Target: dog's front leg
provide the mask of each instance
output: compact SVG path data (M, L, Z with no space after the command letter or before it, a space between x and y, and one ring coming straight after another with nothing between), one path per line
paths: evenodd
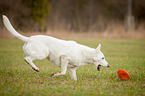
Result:
M68 63L69 61L67 57L68 56L62 56L60 57L61 63L61 72L60 73L52 74L51 76L53 77L62 75L66 74L67 68Z
M71 78L72 79L76 81L77 81L76 72L77 67L73 67L75 68L70 68L68 69L69 73L69 74Z

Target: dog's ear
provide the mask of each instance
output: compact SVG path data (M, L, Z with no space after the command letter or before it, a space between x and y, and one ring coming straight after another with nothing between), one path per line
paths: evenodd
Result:
M101 49L101 45L100 43L96 49L96 50L98 53Z

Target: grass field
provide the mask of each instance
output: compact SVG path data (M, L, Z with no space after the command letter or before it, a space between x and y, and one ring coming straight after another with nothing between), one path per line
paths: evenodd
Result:
M141 96L145 95L145 40L127 39L110 39L104 40L106 39L92 40L76 40L77 42L91 47L96 48L99 43L103 44L102 45L102 51L106 57L106 61L107 60L111 66L110 68L101 67L101 72L98 72L93 65L80 66L77 70L77 76L78 80L77 82L70 79L68 72L63 76L52 78L50 76L51 73L60 71L60 68L56 67L52 64L45 60L37 60L33 62L40 68L40 72L36 72L32 70L30 66L24 62L25 55L22 49L23 42L17 39L0 39L0 96L56 96L98 96L102 95L107 96ZM117 69L124 69L130 74L131 78L130 80L120 80L117 74Z

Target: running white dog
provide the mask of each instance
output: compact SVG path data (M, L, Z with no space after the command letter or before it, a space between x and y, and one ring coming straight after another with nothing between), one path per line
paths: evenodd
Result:
M52 37L43 35L37 35L29 37L27 37L23 36L16 31L12 26L9 20L6 16L3 15L3 21L5 26L10 33L21 40L25 42L23 49L26 55L27 55L24 59L35 71L39 71L39 70L34 64L32 61L38 59L40 60L46 58L51 62L57 66L61 67L61 71L60 73L52 74L52 77L58 76L66 74L67 68L72 79L77 80L76 73L77 66L78 67L82 65L94 64L97 69L100 70L100 66L103 65L101 66L109 67L109 65L105 59L105 57L101 51L100 52L101 46L101 44L99 44L99 45L96 49L92 48L79 44L74 41L70 41L62 40Z

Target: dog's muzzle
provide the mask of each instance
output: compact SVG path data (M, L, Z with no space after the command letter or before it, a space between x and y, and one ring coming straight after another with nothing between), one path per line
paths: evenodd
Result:
M106 66L109 67L110 67L110 65Z

